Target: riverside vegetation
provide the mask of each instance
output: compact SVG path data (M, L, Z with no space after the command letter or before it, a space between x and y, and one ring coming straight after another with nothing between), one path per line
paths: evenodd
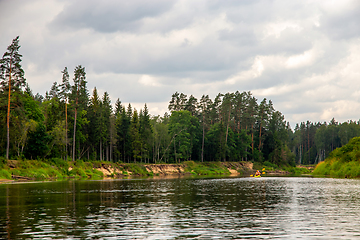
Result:
M130 103L125 107L118 98L113 107L106 91L101 98L94 87L91 97L87 86L85 66L75 66L72 85L70 81L70 75L66 66L54 79L61 79L60 85L55 81L45 96L33 93L25 78L21 63L19 37L16 37L0 60L0 119L2 123L0 129L0 156L26 163L25 159L32 160L30 165L43 169L47 165L59 167L60 158L68 165L75 165L82 162L86 166L98 161L110 164L134 164L138 166L145 164L182 164L191 160L198 164L225 162L251 162L256 165L271 168L285 168L294 173L302 173L308 170L295 168L299 164L315 164L324 160L332 150L343 146L353 137L360 135L360 123L351 121L340 124L333 119L328 123L313 123L309 121L298 124L293 131L282 113L275 109L271 100L264 99L259 101L249 92L220 93L213 99L204 94L200 99L177 92L172 95L168 106L169 112L161 116L150 115L146 103L142 110L133 109ZM58 175L70 176L75 175L75 170L60 171ZM99 174L83 167L83 171L95 176ZM8 176L4 167L1 174ZM57 169L48 167L50 172ZM34 169L27 167L23 169Z
M241 175L247 171L251 171L250 167L248 163L228 162L217 162L197 163L193 161L186 161L181 164L138 164L132 163L128 164L103 162L98 161L84 162L80 160L74 161L65 161L61 159L52 159L47 161L31 160L2 160L0 167L0 179L40 180L58 180L70 178L95 179L103 179L104 177L121 178L132 176L147 177L169 175L225 175L236 174Z
M315 175L322 175L341 178L360 178L360 137L355 137L349 141L349 143L345 145L340 148L335 149L334 151L330 153L329 157L322 162L317 165L313 173Z

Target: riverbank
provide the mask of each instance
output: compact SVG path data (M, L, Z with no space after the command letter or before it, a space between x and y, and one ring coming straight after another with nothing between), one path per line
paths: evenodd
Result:
M155 164L133 163L117 163L94 161L87 162L79 161L65 161L61 159L52 159L47 161L31 160L11 160L3 161L0 165L0 184L12 181L46 180L79 179L117 179L133 177L175 177L188 175L201 176L219 175L228 176L249 176L255 173L257 169L263 169L263 166L256 164L256 166L251 162L202 162L187 161L176 164ZM264 172L264 176L276 176L293 175L310 174L311 172L308 167L300 166L281 169L276 169L272 167L266 168Z
M69 178L96 179L136 177L168 176L173 175L195 175L199 176L204 175L249 175L253 173L253 164L250 162L208 162L200 163L192 161L188 161L177 164L164 164L120 163L102 162L98 161L88 162L78 161L72 162L68 162L61 159L53 159L45 162L37 160L12 160L4 161L0 167L0 179L4 179L0 183L15 180L19 181L38 180L56 180Z
M349 141L349 143L340 148L336 149L330 153L328 158L327 158L322 162L317 165L313 173L314 175L327 176L339 178L360 178L360 137L355 137Z

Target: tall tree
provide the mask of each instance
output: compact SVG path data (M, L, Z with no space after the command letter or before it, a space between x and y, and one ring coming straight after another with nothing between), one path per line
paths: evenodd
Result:
M67 162L68 156L68 148L67 150L68 142L68 138L67 140L68 134L68 116L67 112L68 99L71 87L70 83L69 82L69 75L67 67L66 66L62 72L62 83L60 86L60 100L64 102L65 108L65 159Z
M101 150L99 150L99 155L97 153L98 152L98 148L100 141L100 128L101 108L101 104L96 87L93 90L92 96L91 96L88 110L87 114L90 122L89 123L89 130L88 132L90 141L92 141L88 144L92 147L92 157L96 159L100 156L100 161L102 156L101 154Z
M110 98L108 93L104 91L104 93L101 104L101 110L100 129L100 133L99 131L100 137L100 149L102 149L102 145L104 144L105 156L106 156L106 160L109 161L109 156L110 144L109 146L110 140L110 119L112 111L112 108ZM101 157L101 159L105 159L104 157ZM101 153L102 155L102 150L101 151L100 155Z
M16 89L20 89L26 86L26 81L24 77L24 72L21 66L21 59L22 55L19 52L20 45L19 44L19 35L11 42L13 43L9 46L8 46L7 50L0 61L0 74L1 84L3 88L4 94L7 89L8 93L8 99L7 122L7 138L6 155L6 159L9 159L10 137L10 113L11 91L11 85Z
M192 95L191 95L188 100L185 104L184 110L186 110L190 112L192 116L195 116L197 108L197 99Z
M223 151L224 149L223 156L223 161L227 160L226 159L226 153L228 149L228 137L230 120L231 120L232 105L234 94L230 93L226 93L223 98L223 99L220 110L221 110L221 120L224 126L226 126L225 140L223 144Z
M210 112L210 108L212 104L212 102L208 95L203 95L200 100L199 106L201 117L200 117L202 125L202 138L201 157L201 161L202 163L204 159L204 155L205 137L205 129L208 125L208 117Z
M152 128L150 121L150 117L147 106L145 103L144 110L140 111L139 119L140 125L139 131L140 135L141 143L141 152L142 160L144 157L145 161L149 158L149 154L150 142L152 138L151 136L153 131Z
M139 129L139 119L138 114L136 109L134 109L133 115L132 117L130 129L130 133L132 144L132 151L133 157L135 164L137 161L137 160L141 158L141 143Z
M74 77L73 82L74 80L74 84L72 87L72 95L74 99L74 106L75 110L74 114L73 145L73 154L72 152L73 161L75 161L76 140L76 129L77 115L80 103L82 104L80 105L87 105L87 101L85 104L84 101L88 100L83 98L87 98L86 85L86 80L85 82L86 77L85 68L80 65L75 68L74 73Z

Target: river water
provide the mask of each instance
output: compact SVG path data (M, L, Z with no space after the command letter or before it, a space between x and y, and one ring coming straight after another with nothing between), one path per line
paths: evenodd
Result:
M168 179L80 181L40 182L30 183L0 184L0 239L181 239L329 239L360 239L360 180L316 178L264 177L262 178L210 178L194 179L190 178Z

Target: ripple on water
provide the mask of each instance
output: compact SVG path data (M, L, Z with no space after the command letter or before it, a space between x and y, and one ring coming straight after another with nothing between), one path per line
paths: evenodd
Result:
M249 178L195 179L142 180L126 181L76 181L72 182L10 185L6 188L0 185L0 237L7 236L11 228L11 238L50 239L56 238L67 239L181 239L185 238L196 239L292 239L297 238L314 239L358 239L360 235L359 225L360 209L360 181L343 179L297 178Z

